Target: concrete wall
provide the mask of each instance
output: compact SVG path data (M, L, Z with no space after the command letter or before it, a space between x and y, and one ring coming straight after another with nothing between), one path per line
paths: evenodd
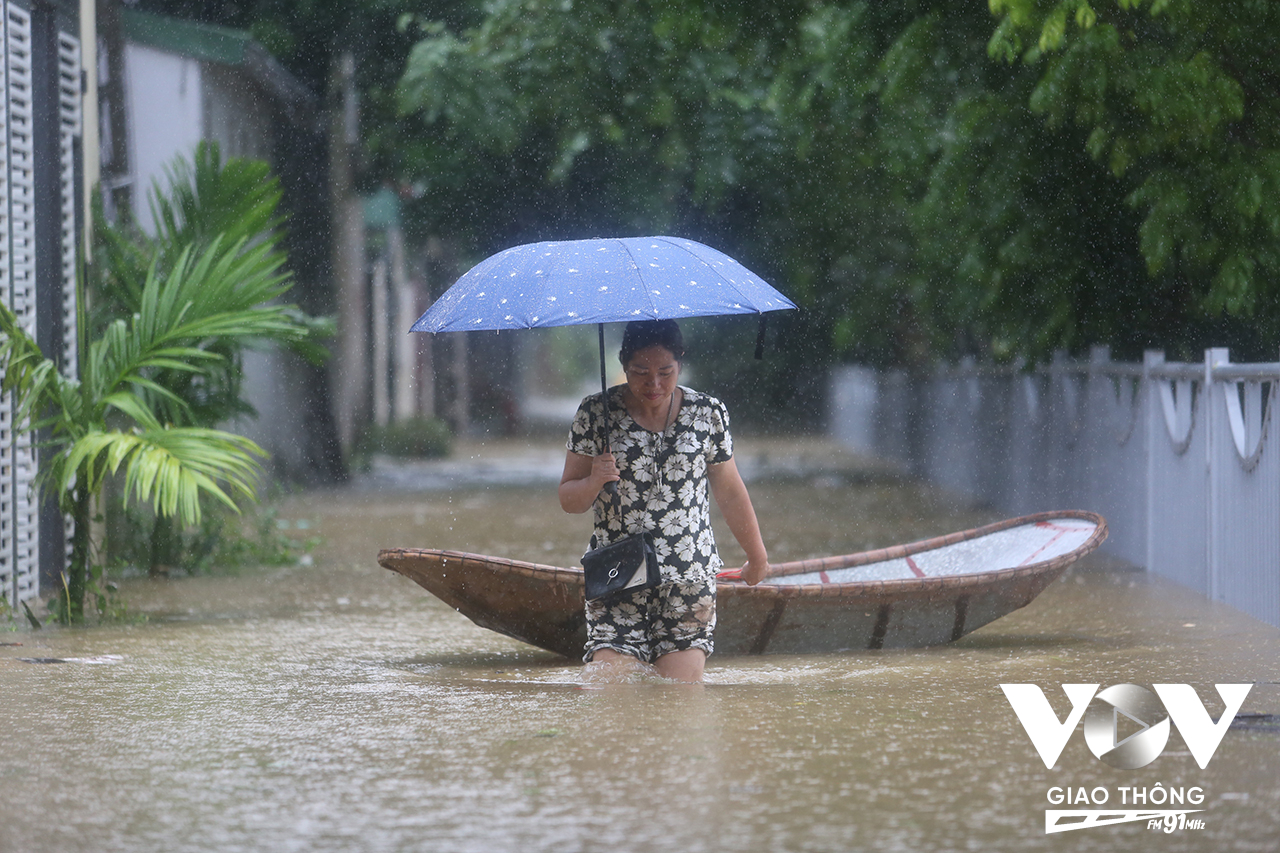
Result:
M208 64L203 69L202 131L205 138L219 143L223 158L244 157L271 161L272 157L273 119L270 101L246 75L234 69Z
M855 449L895 460L914 475L1013 515L1060 509L1085 509L1103 514L1111 532L1105 551L1190 587L1274 625L1280 625L1280 437L1272 424L1280 398L1280 364L1232 364L1225 349L1208 350L1203 363L1165 364L1162 353L1149 352L1143 364L1114 364L1104 348L1096 348L1087 363L1060 360L1031 372L979 367L970 362L926 374L870 373L864 368L839 368L832 373L832 435Z
M204 115L203 72L199 61L135 44L125 44L124 56L130 165L134 182L134 214L140 226L150 234L155 231L147 199L154 181L166 186L165 169L179 153L191 158L198 143L205 136Z

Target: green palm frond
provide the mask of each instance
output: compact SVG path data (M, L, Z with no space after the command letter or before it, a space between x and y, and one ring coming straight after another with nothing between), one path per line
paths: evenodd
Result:
M200 142L191 161L180 155L165 167L165 180L153 183L147 198L157 233L149 237L123 211L126 221L112 227L99 202L95 212L95 251L103 259L96 269L96 285L104 299L103 322L140 311L143 295L143 283L153 263L163 270L170 269L186 246L202 250L220 237L225 251L236 245L265 246L268 254L283 259L278 230L284 219L277 211L282 192L265 161L234 157L223 160L217 142Z
M141 290L139 310L132 318L115 320L91 346L81 374L91 397L102 402L127 385L165 420L186 425L193 424L192 399L182 390L198 377L217 384L217 377L239 368L232 359L236 351L258 340L302 342L310 335L310 328L298 322L294 306L272 302L288 289L288 276L280 272L280 260L263 246L245 249L241 243L228 247L217 237L202 252L187 247L165 275L153 265Z
M13 415L14 424L31 423L33 429L46 425L53 412L63 412L69 405L73 411L78 409L73 400L78 389L78 382L62 376L55 362L45 358L36 341L22 326L15 314L6 306L0 303L0 371L3 375L2 391L14 393L17 405Z
M268 165L263 161L234 157L223 161L217 142L202 141L196 148L193 162L179 156L165 168L167 193L157 181L148 198L153 221L157 223L163 240L177 245L206 243L217 235L224 235L233 242L242 238L251 240L273 230L284 221L277 211L282 194L277 179L271 176Z
M189 427L175 427L133 431L92 430L72 444L61 466L61 489L68 492L76 478L84 477L90 490L96 492L108 475L115 474L123 465L125 472L125 500L150 501L157 515L178 518L185 524L198 524L201 517L200 499L203 494L212 497L238 512L237 504L218 482L224 483L231 492L252 499L255 494L255 481L261 471L257 459L266 453L251 440L224 431Z
M254 499L263 451L252 440L210 427L247 410L241 395L240 357L245 348L271 343L312 350L323 323L280 301L293 283L275 229L282 220L275 213L280 191L263 164L233 159L222 165L216 147L201 146L194 169L172 168L170 197L157 193L152 208L161 233L155 238L102 224L98 245L104 247L97 281L104 308L92 322L93 341L80 349L78 378L66 378L8 308L0 304L0 370L4 391L15 393L14 430L28 432L44 428L38 486L56 488L61 508L74 516L76 535L65 595L68 619L82 612L92 500L112 474L123 474L125 502L151 503L156 515L190 525L200 522L202 500L216 500L236 511L236 498Z
M107 215L101 193L94 193L92 220L94 228L93 254L95 259L89 283L94 292L92 315L86 318L87 329L95 332L117 317L134 313L140 303L142 286L150 267L164 248L138 227L127 206L116 212L116 223Z

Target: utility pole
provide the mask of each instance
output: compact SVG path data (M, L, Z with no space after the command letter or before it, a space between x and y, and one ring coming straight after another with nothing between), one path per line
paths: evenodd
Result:
M403 229L397 221L388 231L388 250L390 262L390 277L395 296L396 307L394 391L393 404L394 420L398 422L409 420L418 414L415 402L415 339L429 336L417 334L411 335L407 330L420 312L417 305L416 289L408 274Z
M388 385L390 374L389 327L388 273L389 262L385 255L376 259L373 265L372 278L373 388L373 421L380 427L385 427L390 421L391 406Z
M355 190L354 160L359 142L358 104L355 83L355 61L351 52L345 50L338 59L331 82L332 110L329 153L331 200L336 229L334 265L338 296L338 354L333 364L336 392L336 418L339 437L344 453L351 453L357 427L368 420L370 393L367 350L369 313L366 279L365 240L362 203Z

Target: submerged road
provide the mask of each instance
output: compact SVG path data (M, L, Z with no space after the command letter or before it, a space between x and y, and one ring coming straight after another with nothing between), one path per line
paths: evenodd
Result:
M1077 566L1028 606L948 647L794 657L711 658L703 689L649 682L585 690L576 664L476 627L414 585L375 564L379 547L456 548L572 565L583 548L589 521L561 513L544 474L522 482L378 483L376 470L355 488L294 496L281 505L280 522L290 535L322 537L311 565L168 581L128 580L122 593L142 623L37 632L9 622L0 653L0 851L557 851L1036 851L1040 850L1273 851L1280 815L1280 710L1280 631L1143 572L1092 560ZM865 549L975 526L993 516L849 458L835 462L816 444L757 450L765 461L750 485L772 554L778 560ZM1253 684L1234 725L1202 770L1174 727L1160 755L1140 769L1118 769L1093 756L1079 723L1048 770L999 686L1010 683L1038 684L1059 721L1072 710L1062 684L1191 684L1214 720L1223 712L1215 683ZM1107 809L1198 809L1167 833L1143 820L1045 834L1048 810L1092 810L1104 791ZM506 446L467 449L485 460L526 453ZM1121 714L1118 739L1145 733ZM1170 806L1172 789L1198 803ZM726 561L739 559L722 533Z

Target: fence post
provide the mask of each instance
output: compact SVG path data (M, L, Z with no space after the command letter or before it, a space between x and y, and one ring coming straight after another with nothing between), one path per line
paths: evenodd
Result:
M1110 377L1106 372L1111 363L1109 346L1095 345L1090 347L1086 374L1082 389L1083 395L1080 412L1081 434L1078 441L1079 457L1075 467L1083 472L1078 475L1075 490L1071 497L1072 505L1106 506L1110 510L1113 491L1112 472L1105 471L1113 446L1113 398L1118 401L1122 396L1115 394Z
M1224 600L1221 576L1220 542L1222 537L1221 498L1222 479L1215 469L1215 462L1219 454L1218 444L1229 437L1220 435L1215 426L1219 409L1225 402L1226 384L1215 382L1214 369L1230 363L1229 348L1211 348L1205 350L1204 406L1202 417L1205 434L1208 520L1206 527L1206 558L1209 580L1209 597L1216 602Z
M1145 427L1147 434L1145 467L1146 475L1146 505L1145 509L1146 527L1146 569L1151 572L1155 567L1155 544L1157 535L1155 471L1158 428L1163 429L1161 404L1158 387L1151 377L1152 369L1165 363L1164 351L1151 349L1144 351L1142 381L1143 392L1146 396L1146 411L1147 415Z

